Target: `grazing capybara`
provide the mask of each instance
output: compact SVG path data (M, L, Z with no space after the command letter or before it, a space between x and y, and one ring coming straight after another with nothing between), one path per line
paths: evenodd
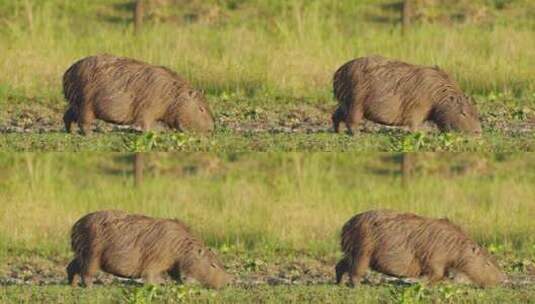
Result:
M334 130L338 133L340 121L344 121L349 133L352 134L355 128L362 122L363 118L382 124L396 126L408 126L414 131L425 121L433 121L442 132L457 131L477 134L481 133L481 127L477 110L455 81L439 68L414 65L377 56L357 58L342 65L335 73L333 79L334 95L340 104L332 116Z
M450 273L457 273L468 278L471 282L481 287L494 286L504 281L506 277L493 257L482 247L469 238L460 227L452 223L447 219L435 219L423 217L409 213L401 213L385 210L375 210L358 214L351 218L343 227L341 237L341 245L344 255L335 268L337 285L341 282L343 275L348 272L351 285L358 284L368 268L379 272L398 277L425 278L432 283L442 280Z
M99 269L117 276L129 278L143 278L146 283L153 284L160 283L162 273L167 273L174 279L180 282L181 274L189 278L195 279L205 286L218 289L224 286L231 281L231 276L225 272L223 265L214 252L203 244L200 240L193 236L189 230L184 224L177 220L153 218L141 215L128 214L124 212L115 210L107 210L87 214L76 222L72 228L71 235L71 245L74 252L74 258L67 267L68 281L73 286L77 286L81 278L86 287L91 287L93 276Z
M72 123L77 122L83 134L91 134L91 123L96 119L112 123L124 125L134 125L147 132L157 120L176 130L203 133L214 131L214 118L203 94L193 88L188 82L166 67L150 65L133 59L117 57L110 55L98 55L84 58L73 64L65 73L63 77L63 85L64 95L69 103L69 107L64 115L64 121L67 132L73 132Z

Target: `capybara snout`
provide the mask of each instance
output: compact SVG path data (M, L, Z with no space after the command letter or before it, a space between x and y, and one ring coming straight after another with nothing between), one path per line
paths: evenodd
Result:
M214 252L210 249L199 249L197 252L197 260L192 265L190 271L197 274L201 278L201 282L210 282L210 285L206 287L212 287L218 289L223 287L232 282L233 277L224 271L224 267L222 263Z
M96 119L112 123L124 125L133 125L140 128L144 131L150 130L155 122L161 122L169 127L182 131L202 133L212 132L214 128L214 118L203 93L196 90L184 79L170 69L160 66L156 66L132 59L107 55L98 55L84 58L73 64L65 73L63 77L63 89L65 98L69 103L69 107L63 116L67 132L75 131L72 127L73 123L77 123L84 134L91 133L91 123Z
M336 282L340 283L344 274L349 274L350 284L357 284L364 275L368 268L390 275L400 277L425 278L432 283L442 280L450 273L457 273L461 274L480 287L486 287L498 285L506 280L505 275L496 261L486 250L469 238L463 230L446 219L435 219L423 217L408 213L398 213L386 210L375 210L358 214L353 217L343 226L341 245L344 255L335 268Z
M74 254L74 258L67 267L68 280L70 284L77 285L80 280L87 286L91 286L93 276L99 269L114 275L129 278L143 278L146 283L154 284L162 282L162 275L166 273L179 282L182 276L195 279L203 285L212 288L220 288L231 282L232 278L224 269L223 264L212 250L208 248L197 238L191 234L188 227L178 220L159 219L140 215L132 215L120 211L108 210L91 213L78 220L74 225L71 232L71 243Z

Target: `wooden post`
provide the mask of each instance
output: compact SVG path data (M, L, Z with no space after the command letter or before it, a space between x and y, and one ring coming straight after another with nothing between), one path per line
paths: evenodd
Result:
M33 25L33 11L32 6L28 0L25 0L24 2L26 14L28 26L30 33L33 33L34 26Z
M136 0L133 14L134 24L134 33L138 35L141 31L143 22L144 14L144 0Z
M402 7L401 15L402 23L402 34L404 34L408 31L411 21L413 6L413 0L403 0Z
M144 164L143 153L136 152L134 155L134 162L133 166L134 174L134 183L135 187L140 187L143 181L143 176Z
M406 152L401 155L401 166L402 184L403 186L407 186L412 173L413 168L414 164L414 160L413 155L410 154L412 153L406 153Z

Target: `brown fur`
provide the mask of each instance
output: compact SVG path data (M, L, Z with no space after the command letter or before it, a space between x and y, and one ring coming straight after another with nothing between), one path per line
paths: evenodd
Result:
M479 246L465 234L463 230L446 219L435 219L427 218L408 213L398 213L386 210L363 212L351 218L342 228L341 243L344 256L336 266L336 282L340 283L344 274L348 272L350 279L350 284L358 283L368 268L387 274L399 277L425 277L432 283L442 280L449 273L457 272L468 277L470 281L482 287L497 285L505 280L505 275L491 255L483 248Z
M211 132L214 128L214 120L210 109L202 93L193 89L189 83L174 72L164 67L151 65L136 60L108 55L98 55L82 59L71 66L65 73L63 79L63 86L64 94L70 105L64 116L64 121L67 132L73 132L72 123L77 122L84 134L91 133L91 125L95 118L118 124L133 124L140 127L145 131L149 130L155 121L160 121L168 126L182 131L205 132Z
M180 281L180 274L193 278L208 287L220 288L227 284L231 279L230 275L226 273L221 262L213 251L205 247L201 241L193 236L185 225L177 220L160 219L139 215L131 215L121 211L108 210L87 214L75 223L71 232L71 243L75 257L67 267L68 281L72 286L76 286L81 278L84 284L89 287L92 285L92 279L96 271L101 270L118 276L130 278L143 278L146 283L159 283L161 279L161 274L166 272L175 280Z
M339 123L344 120L349 133L353 133L354 128L360 124L364 118L382 124L397 126L408 126L415 131L423 122L429 120L435 122L441 131L459 131L473 133L481 133L481 127L477 110L463 93L458 84L443 71L437 67L428 67L413 65L398 61L391 60L380 56L369 56L355 59L346 63L339 68L334 75L333 82L334 95L339 102L339 106L333 114L332 119L335 132L339 132Z

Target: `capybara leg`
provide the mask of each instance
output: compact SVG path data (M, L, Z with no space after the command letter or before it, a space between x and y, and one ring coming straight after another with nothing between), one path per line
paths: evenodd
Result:
M135 125L139 127L142 131L142 132L146 132L150 131L150 130L152 126L152 121L149 121L151 120L144 118L142 118L137 121L136 121Z
M99 268L99 260L96 258L89 258L88 262L86 266L86 269L83 270L81 276L82 276L82 280L85 286L89 288L92 287L93 283L93 278Z
M349 272L349 282L350 286L354 286L359 284L361 279L363 278L367 271L369 267L370 261L371 256L367 253L361 252L354 260L352 265L349 267L351 268Z
M65 113L63 117L65 128L68 133L74 133L74 129L72 127L73 122L77 121L76 120L75 114L73 109L71 106Z
M361 105L359 104L356 105L352 104L346 116L345 123L349 134L352 135L354 134L354 130L360 125L363 119L363 110Z
M162 284L163 282L163 281L159 273L152 272L148 272L148 273L143 274L142 278L143 278L145 284L154 285Z
M168 271L169 276L178 283L182 283L182 280L181 273L178 267L174 267L172 270Z
M78 123L83 135L91 135L92 131L91 129L93 121L94 121L95 117L92 111L88 110L84 110L86 111L83 111L78 120Z
M440 281L443 280L445 272L445 271L444 267L436 266L432 265L430 270L428 274L428 283L432 285L435 284Z
M343 276L348 270L349 267L347 258L345 257L338 262L335 268L336 276L336 284L340 284L342 280Z
M343 109L340 107L338 107L331 117L332 118L333 128L335 133L339 133L339 129L340 123L344 118L344 116Z
M73 287L79 286L78 285L80 281L80 269L79 264L77 259L76 258L71 261L67 267L68 281L69 284Z

